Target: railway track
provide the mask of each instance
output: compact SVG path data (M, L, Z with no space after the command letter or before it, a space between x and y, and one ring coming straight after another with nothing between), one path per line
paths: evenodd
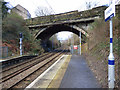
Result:
M2 73L4 76L4 72L5 72L9 73L6 71L12 70L12 72L14 68L17 69L15 68L20 67L27 64L34 62L38 59L40 58L44 58L45 56L49 55L49 53L45 53L45 54L32 59L30 59L26 61L19 63L15 65L10 66L7 68L2 69L2 71L0 73Z
M49 53L44 53L44 54L39 56L32 59L29 59L25 61L18 63L17 63L14 65L9 66L4 68L3 67L1 72L0 70L0 73L7 71L14 68L27 63L33 61L35 58L35 60L41 57L43 57ZM11 60L11 62L12 62L12 61ZM2 64L3 66L3 63Z
M17 84L21 82L25 79L32 75L34 73L42 68L46 65L53 61L57 58L61 56L63 53L61 52L57 52L59 53L49 53L42 56L37 57L33 59L31 59L25 62L21 63L17 65L15 65L5 69L1 72L0 73L4 74L3 75L3 76L0 81L0 83L2 86L2 88L13 88L17 85L18 86Z
M10 78L22 72L25 70L29 69L31 67L39 63L43 60L49 57L50 56L55 54L49 54L47 55L46 54L41 57L41 56L34 59L34 62L32 58L30 61L24 62L6 69L5 70L3 70L2 75L4 76L1 78L0 83L4 82L10 79ZM38 59L40 59L38 60ZM14 69L16 69L14 70ZM41 58L41 59L40 58ZM32 61L31 61L32 60ZM37 61L36 61L37 60Z

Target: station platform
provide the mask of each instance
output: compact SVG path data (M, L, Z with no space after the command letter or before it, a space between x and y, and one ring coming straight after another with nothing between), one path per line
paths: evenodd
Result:
M28 88L98 88L102 87L100 86L95 78L95 77L92 72L89 68L83 56L77 55L66 55L64 56L53 66L48 70L44 74L37 78L37 80L36 80L27 87L26 86L26 90Z
M62 80L59 88L100 88L100 86L95 78L95 77L92 72L89 68L85 60L82 56L74 55L73 55L69 63L68 67L64 76Z

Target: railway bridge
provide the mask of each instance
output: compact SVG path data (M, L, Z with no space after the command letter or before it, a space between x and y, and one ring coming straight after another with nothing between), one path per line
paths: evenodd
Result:
M73 11L65 13L58 14L45 16L37 17L29 19L26 20L27 24L27 25L29 28L32 34L34 34L35 39L40 39L44 41L44 40L48 39L53 35L61 31L69 31L74 33L78 35L79 37L79 32L81 32L83 37L84 34L84 36L89 37L89 36L87 32L88 28L90 23L93 23L96 19L101 18L105 17L104 16L104 10L108 7L103 6L99 6L101 7L97 7L89 10L78 12L80 11Z
M16 58L9 60L5 60L1 61L3 66L2 71L0 71L0 74L2 74L2 78L0 78L0 85L3 89L6 88L10 89L19 88L25 88L25 90L29 89L30 88L108 88L107 84L106 87L100 86L104 83L102 81L106 81L107 75L105 75L107 70L106 68L105 70L106 65L104 65L103 61L104 60L100 61L102 59L92 61L93 59L94 58L89 58L89 62L91 59L91 63L98 63L96 64L91 64L97 66L97 68L93 68L93 70L99 72L96 76L97 77L96 79L93 73L90 69L87 64L88 64L83 56L78 55L74 55L70 56L66 49L61 52L61 50L58 50L53 52L47 53L45 53L37 57L35 56L28 56ZM83 35L89 38L88 30L89 24L94 22L96 19L105 17L104 16L104 10L107 8L103 6L99 7L97 7L90 10L83 11L81 12L75 11L61 14L53 15L38 17L27 20L26 21L29 28L34 35L36 39L40 39L44 41L44 40L49 39L52 35L61 31L69 31L74 33L78 35L79 37L79 32L82 32L82 36ZM100 69L101 66L97 65L102 63L103 68ZM101 75L103 76L101 78L100 74ZM116 82L120 82L118 81L116 80ZM98 81L100 81L99 85ZM119 79L118 77L115 78ZM34 57L36 58L31 58ZM120 83L115 83L118 84Z
M98 6L100 7L96 7L88 10L82 11L80 11L80 12L76 10L77 11L73 11L59 14L44 16L37 17L29 19L26 20L26 23L32 34L34 34L35 39L40 39L44 41L45 39L49 39L50 37L56 33L60 32L61 31L69 31L74 33L78 35L79 37L79 32L80 32L87 37L89 37L88 33L86 32L88 32L88 28L90 25L90 23L93 23L96 19L101 18L105 19L104 18L104 12L107 7L105 6ZM116 5L116 14L118 14L120 6L120 5Z

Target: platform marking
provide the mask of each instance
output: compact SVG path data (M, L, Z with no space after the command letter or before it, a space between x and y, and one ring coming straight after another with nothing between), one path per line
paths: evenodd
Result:
M50 71L50 69L52 69L65 55L63 55L51 66L45 71L36 79L31 84L26 87L25 90L29 89L29 88L34 88L35 85L39 80L45 76L45 74L47 74L49 70ZM53 79L56 74L55 75L53 75ZM36 87L36 88L41 88L41 87ZM52 79L51 79L52 80ZM50 82L50 81L49 81ZM47 84L46 84L47 85ZM46 87L46 86L45 86ZM43 88L43 87L42 88Z

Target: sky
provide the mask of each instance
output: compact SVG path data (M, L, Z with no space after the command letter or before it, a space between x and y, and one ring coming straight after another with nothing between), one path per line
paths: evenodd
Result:
M77 10L82 11L86 9L86 2L90 2L88 1L93 2L101 2L97 5L103 5L107 4L109 0L4 0L8 2L14 7L18 4L19 4L25 8L29 11L32 17L35 17L35 9L36 11L37 7L42 6L40 7L45 7L52 8L56 14L61 13L72 11Z
M39 8L39 6L42 7L52 8L52 9L54 12L54 14L62 13L76 10L81 11L85 10L86 8L86 2L94 2L92 3L97 2L95 3L99 2L98 5L98 6L105 5L109 3L109 0L4 0L10 3L12 7L13 6L14 7L18 4L19 4L25 8L29 11L33 19L34 16L35 18L35 12L38 6ZM73 33L69 32L61 32L59 33L58 34L58 38L64 40L68 38Z

